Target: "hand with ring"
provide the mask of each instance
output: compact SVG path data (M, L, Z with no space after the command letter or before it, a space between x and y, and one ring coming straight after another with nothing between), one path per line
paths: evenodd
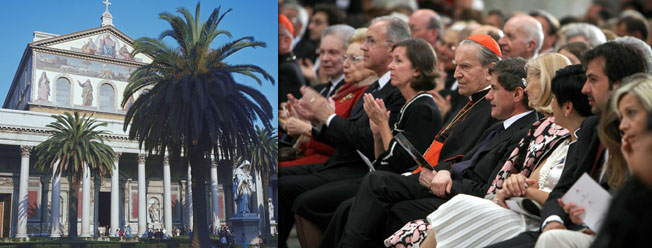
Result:
M332 114L335 114L335 110L333 106L330 101L311 88L306 86L302 86L300 90L303 96L305 102L302 102L303 107L310 109L314 116L316 120L324 124Z

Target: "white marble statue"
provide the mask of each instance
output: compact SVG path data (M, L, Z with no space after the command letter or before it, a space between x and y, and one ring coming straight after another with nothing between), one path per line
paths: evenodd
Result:
M273 219L274 221L274 206L271 198L268 198L268 203L269 215L270 223Z
M253 179L251 175L251 164L246 160L236 168L233 174L233 185L235 186L234 191L234 197L236 204L236 213L252 213L250 202L251 196L254 190Z
M148 210L151 223L159 223L160 221L160 206L158 201L156 200L154 200L150 205L149 209Z

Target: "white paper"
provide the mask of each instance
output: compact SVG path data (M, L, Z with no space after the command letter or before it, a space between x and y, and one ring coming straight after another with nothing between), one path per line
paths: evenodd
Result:
M358 150L356 150L356 151L365 163L369 168L370 173L371 171L375 171L375 169L372 164L370 160L361 152Z
M579 179L566 193L562 198L564 204L574 203L576 205L584 208L585 212L580 217L585 224L587 226L595 232L598 232L607 212L611 199L611 195L605 190L586 173L584 173Z

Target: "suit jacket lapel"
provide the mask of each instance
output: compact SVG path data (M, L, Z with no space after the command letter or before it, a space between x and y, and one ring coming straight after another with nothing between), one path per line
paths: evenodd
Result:
M359 118L365 114L363 106L364 101L363 97L360 97L358 101L353 107L350 115L349 120L355 120ZM375 84L378 85L378 80L377 80L373 83L367 88L363 94L370 93L375 97L373 98L382 98L380 94L382 90L384 92L385 91L387 87L383 87L382 89L379 89L372 93L374 89L371 87ZM390 83L389 81L388 84Z

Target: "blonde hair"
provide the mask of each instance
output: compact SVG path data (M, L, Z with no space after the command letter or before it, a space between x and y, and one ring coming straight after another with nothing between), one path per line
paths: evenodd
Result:
M630 94L636 98L644 107L648 113L652 113L652 76L642 73L637 73L623 79L620 87L616 89L610 100L608 109L602 114L598 130L598 135L602 143L609 151L609 156L606 171L607 183L613 188L619 188L625 183L628 170L627 164L620 149L621 145L621 134L619 128L621 114L618 109L618 105L620 101L625 95Z
M618 109L618 105L621 99L627 94L632 94L644 107L649 113L652 113L652 76L644 73L637 73L623 79L620 87L616 89L613 95L611 103L611 108L620 118L621 114Z
M566 57L558 53L547 53L529 61L526 65L527 74L532 74L540 79L541 91L541 95L536 102L532 101L529 102L530 107L541 113L542 113L548 116L552 115L552 109L551 105L552 101L551 82L552 79L555 75L556 71L571 64L570 60Z
M357 28L349 39L348 43L349 45L357 42L362 43L365 37L366 31L367 33L367 28Z

